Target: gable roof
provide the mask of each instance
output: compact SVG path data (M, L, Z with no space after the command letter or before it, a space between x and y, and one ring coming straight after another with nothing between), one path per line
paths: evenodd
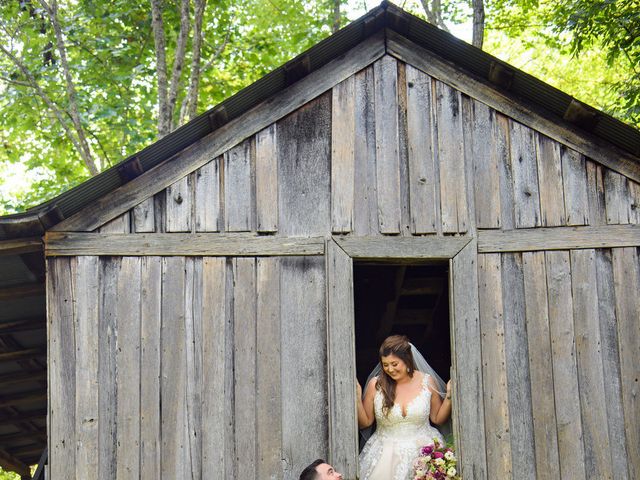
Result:
M562 124L562 135L569 135L574 144L597 151L605 151L614 157L623 173L635 172L635 179L640 179L640 131L604 114L581 104L568 95L409 14L384 1L380 6L197 118L110 169L45 203L20 214L0 217L0 324L0 350L12 349L11 345L28 350L46 348L45 328L44 259L40 238L44 232L83 210L99 203L102 198L161 164L169 166L179 163L174 160L178 153L198 144L202 138L233 128L233 122L247 112L291 87L315 81L313 74L334 61L341 62L358 46L373 40L380 49L373 51L362 63L387 52L404 57L408 63L430 62L429 68L436 69L457 88L469 79L488 96L495 95L498 103L513 103L513 116L528 119L529 111L550 123ZM42 430L46 399L37 396L39 391L45 392L46 381L37 373L19 383L14 377L11 384L2 385L2 373L11 371L0 361L0 389L18 399L31 394L28 411L33 413L31 427ZM21 437L7 424L0 423L0 435L14 435L4 448L9 451L26 451L29 440L28 431ZM20 366L26 370L37 370L39 359L36 351L30 358L24 357ZM33 458L33 454L14 455L14 460L28 462ZM0 446L0 464L8 465ZM428 60L420 53L424 51L430 52ZM8 415L0 411L0 419Z

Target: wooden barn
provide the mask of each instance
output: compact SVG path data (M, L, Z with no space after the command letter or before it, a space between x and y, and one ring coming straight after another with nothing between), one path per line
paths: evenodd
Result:
M355 410L355 378L362 382L375 362L379 342L391 332L407 333L445 378L454 379L453 426L463 479L640 479L640 225L640 132L635 130L385 2L366 15L211 110L113 168L28 213L0 218L0 464L21 469L37 461L48 439L50 479L297 479L302 467L323 456L349 479L357 478L358 437Z

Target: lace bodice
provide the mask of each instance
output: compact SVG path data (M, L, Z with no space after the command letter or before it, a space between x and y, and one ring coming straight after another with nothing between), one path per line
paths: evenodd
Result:
M406 433L429 424L431 393L428 387L428 376L424 374L423 379L421 392L412 400L406 405L406 416L403 416L402 407L396 402L385 416L383 412L383 405L384 401L382 392L377 389L374 399L374 409L377 431L387 434Z

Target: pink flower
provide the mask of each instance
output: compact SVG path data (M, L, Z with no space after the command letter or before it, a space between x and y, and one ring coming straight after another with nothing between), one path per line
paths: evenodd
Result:
M441 452L435 451L432 456L437 459L439 458L443 458L444 456L445 455Z
M425 456L429 455L433 452L434 448L434 445L428 445L421 448L421 454Z

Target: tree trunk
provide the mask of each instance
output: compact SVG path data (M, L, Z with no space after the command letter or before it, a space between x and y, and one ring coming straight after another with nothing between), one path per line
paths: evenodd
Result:
M174 58L171 82L169 88L168 106L169 124L170 131L173 131L177 126L176 124L178 120L175 116L175 110L177 101L177 97L182 78L182 71L184 63L189 32L191 27L190 22L190 0L182 0L181 4L180 19L180 28Z
M482 49L483 43L484 32L485 24L485 15L484 4L483 0L472 0L473 10L473 28L472 45Z
M160 0L151 0L152 20L152 28L154 36L154 41L156 57L156 64L158 88L158 137L160 138L169 133L170 127L168 112L168 82L166 58L166 51L164 27L161 13Z
M341 0L333 0L333 19L332 32L336 32L340 29L341 23L341 17L340 8Z
M188 89L181 108L179 124L181 125L186 122L195 117L197 109L201 70L202 23L206 6L206 0L195 0L194 23L192 46L192 55L190 77Z
M428 22L448 32L450 31L444 22L442 16L442 9L441 0L432 0L431 5L430 5L428 0L421 0L421 3L425 12Z

